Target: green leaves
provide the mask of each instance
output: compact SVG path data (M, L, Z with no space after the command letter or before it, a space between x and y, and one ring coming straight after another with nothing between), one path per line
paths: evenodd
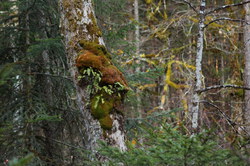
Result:
M91 82L87 87L89 93L94 94L98 92L103 91L110 95L114 94L117 91L120 96L119 91L123 91L125 88L121 83L117 82L113 85L100 85L100 84L102 77L102 73L101 73L98 71L97 71L91 67L89 67L80 71L80 75L78 77L79 82L80 80L85 78L91 80Z

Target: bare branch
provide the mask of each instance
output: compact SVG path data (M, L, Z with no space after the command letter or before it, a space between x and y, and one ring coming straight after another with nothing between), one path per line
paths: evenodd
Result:
M247 1L238 3L226 5L220 6L209 11L204 14L207 15L208 15L218 11L233 7L240 6L245 4L250 3L250 0Z
M244 20L240 19L233 19L225 17L221 18L220 18L213 20L206 24L204 28L208 27L209 25L215 22L220 21L226 21L239 22L246 22Z
M246 133L249 137L249 133L241 126L232 120L231 119L228 115L227 115L216 105L206 100L202 100L198 102L203 103L205 103L209 105L210 105L218 110L226 120L228 123L237 134L240 134L236 127L236 126L240 127L241 130L245 132L245 135Z
M207 88L197 90L196 92L200 93L211 90L215 89L228 88L242 89L246 90L250 90L250 88L248 87L241 86L235 85L214 85L216 86L205 87Z
M208 100L203 100L198 102L202 103L206 103L217 109L222 115L226 120L227 121L229 125L231 125L233 129L235 129L236 123L229 118L218 106L212 103L207 101Z
M188 4L190 8L192 8L197 14L198 12L194 6L193 5L193 4L186 0L181 0L185 3Z
M187 0L178 0L181 1L187 4L192 10L198 14L198 12L193 4ZM173 1L178 3L178 1L174 0Z

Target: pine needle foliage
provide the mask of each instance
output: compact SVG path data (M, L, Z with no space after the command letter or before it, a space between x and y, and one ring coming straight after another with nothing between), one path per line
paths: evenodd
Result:
M213 165L217 166L222 165L243 165L241 166L248 165L243 161L229 149L222 148L216 140L214 135L209 131L203 131L198 134L191 135L185 134L178 129L178 128L168 124L164 124L159 127L149 128L144 128L144 135L137 140L136 138L132 141L128 143L129 150L125 152L120 151L116 148L110 147L103 143L101 148L99 152L109 160L101 165L105 165L146 166L153 166L157 165L168 166L179 166L184 165L188 166L195 165L205 165L209 166Z
M72 82L69 76L66 57L59 33L59 17L57 0L18 0L14 1L0 1L0 20L0 94L0 162L17 158L21 160L12 160L11 165L24 165L26 163L25 156L29 153L33 154L34 160L30 161L30 165L46 165L50 164L55 165L65 162L61 154L65 146L61 143L54 143L57 141L62 143L61 139L67 140L68 136L65 132L70 130L79 117L79 111L76 109L74 99L74 90Z

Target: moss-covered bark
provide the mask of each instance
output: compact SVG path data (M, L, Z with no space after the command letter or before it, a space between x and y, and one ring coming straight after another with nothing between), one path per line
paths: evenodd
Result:
M113 65L110 59L110 55L105 48L101 32L97 25L91 0L60 0L61 16L61 30L66 48L71 69L71 74L74 79L74 82L76 86L76 90L79 108L82 114L83 125L84 125L86 135L84 136L84 140L86 148L93 150L95 149L97 140L102 139L113 145L118 147L124 151L126 148L124 138L124 132L123 127L124 117L117 108L122 108L121 105L123 96L128 88L127 82L120 71ZM94 95L87 91L87 84L77 78L82 75L81 71L87 68L92 68L101 73L101 80L98 86L107 86L109 85L115 88L117 83L125 87L122 93L113 89L114 93L112 94L107 94L102 91L97 91ZM102 96L102 103L96 100ZM102 135L105 128L105 139Z
M117 111L121 104L123 99L121 95L128 90L128 86L126 81L121 72L114 66L109 58L109 55L104 46L100 45L96 43L82 40L80 43L83 49L79 54L76 60L76 65L79 71L89 68L91 68L101 73L101 79L97 86L101 89L94 94L91 94L90 105L91 103L91 112L94 118L98 119L102 128L106 130L112 130L113 121L110 117L111 111ZM105 85L105 87L111 87L112 93L109 94L103 90ZM121 86L119 90L116 88L115 84L119 84ZM80 78L85 78L84 76ZM97 87L92 87L95 88Z

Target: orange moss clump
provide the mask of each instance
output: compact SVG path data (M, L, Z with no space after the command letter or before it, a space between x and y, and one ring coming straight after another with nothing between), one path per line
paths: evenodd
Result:
M117 82L118 82L121 84L126 88L128 87L127 83L121 72L114 66L108 58L102 55L99 56L93 53L92 51L85 50L81 52L76 61L76 65L78 68L85 67L91 67L98 70L102 73L102 76L101 83L106 84L111 84L111 85Z
M96 92L91 98L90 103L91 113L93 117L99 121L102 128L106 130L112 129L112 125L113 123L109 113L113 110L120 111L122 110L122 99L121 95L129 89L126 81L119 69L113 65L109 58L110 54L106 51L105 47L96 43L82 40L79 44L83 49L79 54L76 60L76 65L79 70L86 68L92 68L98 70L101 74L100 86L110 85L114 88L116 87L115 83L120 83L125 88L122 88L123 93L119 93L118 90L113 92L113 94L109 94L103 90Z
M108 65L110 63L108 59L106 57L102 56L98 56L91 52L92 51L84 50L78 57L76 61L76 66L79 67L91 67L99 70L100 71L103 67L104 65Z
M106 67L101 70L100 70L103 76L102 77L102 82L109 84L113 84L117 82L121 83L122 85L127 86L126 80L124 78L121 72L113 65L110 65Z

